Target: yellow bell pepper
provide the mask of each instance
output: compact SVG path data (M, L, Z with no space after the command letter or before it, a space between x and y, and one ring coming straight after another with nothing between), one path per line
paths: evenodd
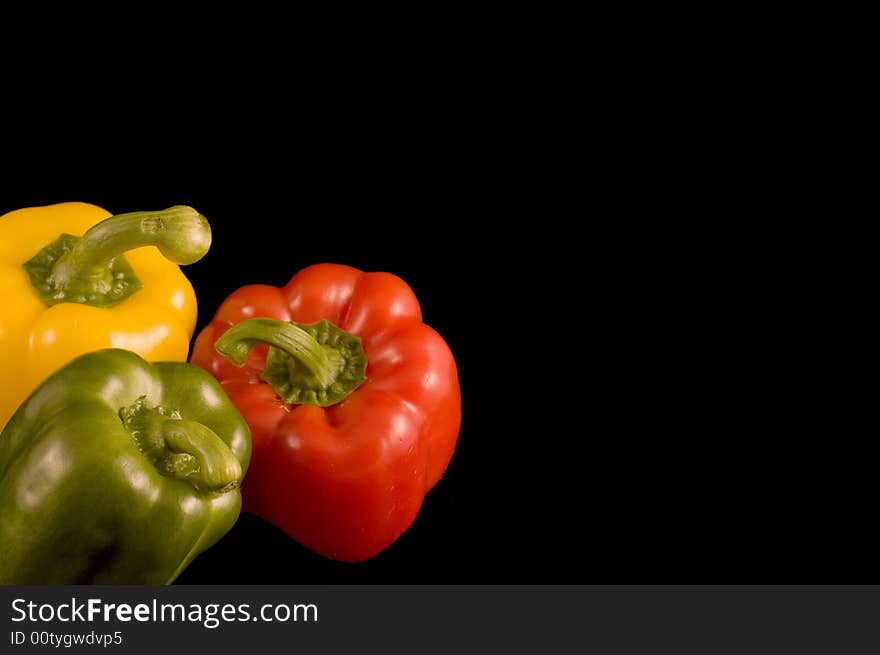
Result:
M100 207L73 202L17 210L0 217L0 362L0 431L27 396L49 375L79 355L105 348L122 348L136 352L148 361L186 360L198 313L193 288L177 264L189 264L203 257L210 246L211 234L207 221L192 208L180 206L157 212L140 212L115 216Z

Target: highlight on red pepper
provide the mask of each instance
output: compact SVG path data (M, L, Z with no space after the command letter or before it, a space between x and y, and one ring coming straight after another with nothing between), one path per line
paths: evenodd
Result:
M245 286L229 296L196 341L191 361L215 375L252 430L253 456L242 490L245 509L273 523L301 544L324 556L341 561L364 561L388 547L414 522L426 493L442 478L455 448L461 421L461 399L456 365L449 347L437 332L423 323L417 296L402 279L387 273L366 273L348 266L321 263L298 272L284 288L264 285Z

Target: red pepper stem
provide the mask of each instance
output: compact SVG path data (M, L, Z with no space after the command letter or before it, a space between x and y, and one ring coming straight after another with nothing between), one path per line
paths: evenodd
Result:
M270 345L280 349L306 367L311 374L323 384L331 384L344 363L341 355L334 349L322 346L307 332L295 324L272 319L254 318L243 322L230 329L216 344L216 349L238 366L243 365L253 347L261 343Z
M367 361L360 339L325 320L309 325L264 318L254 318L242 322L228 330L215 344L216 350L239 367L245 364L252 349L259 344L269 344L270 348L261 378L271 385L282 400L288 404L303 403L326 407L342 401L364 381Z

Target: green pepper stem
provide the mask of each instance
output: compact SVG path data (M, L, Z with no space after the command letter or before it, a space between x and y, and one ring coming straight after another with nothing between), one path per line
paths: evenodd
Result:
M173 453L166 461L173 477L189 479L197 488L212 491L221 491L237 483L242 474L241 464L232 452L228 445L211 430L202 424L194 421L169 419L162 424L162 435L167 446Z
M305 325L265 318L254 318L242 322L228 330L215 344L216 350L239 367L244 365L252 348L259 344L271 345L262 378L269 383L285 403L307 403L325 407L342 401L364 381L367 359L359 338L344 331L325 320L309 325Z
M48 280L53 289L62 290L76 281L92 276L96 270L105 267L111 260L129 250L146 246L156 246L165 257L178 264L188 264L196 262L207 253L211 243L211 231L207 220L193 208L186 206L176 206L160 211L135 212L113 216L91 227L68 253L59 258L51 270Z
M119 414L122 421L141 451L147 456L162 475L187 481L200 491L222 493L238 485L242 476L241 464L227 444L207 426L197 422L180 418L179 412L163 407L149 405L145 397L141 397L133 405L121 408Z

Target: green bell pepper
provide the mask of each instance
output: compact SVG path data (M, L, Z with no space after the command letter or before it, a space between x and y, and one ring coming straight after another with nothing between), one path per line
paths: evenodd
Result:
M169 584L195 557L218 541L235 524L241 508L240 486L251 455L250 429L212 376L195 366L179 362L149 364L130 351L111 349L83 355L49 377L17 411L0 436L0 584Z

